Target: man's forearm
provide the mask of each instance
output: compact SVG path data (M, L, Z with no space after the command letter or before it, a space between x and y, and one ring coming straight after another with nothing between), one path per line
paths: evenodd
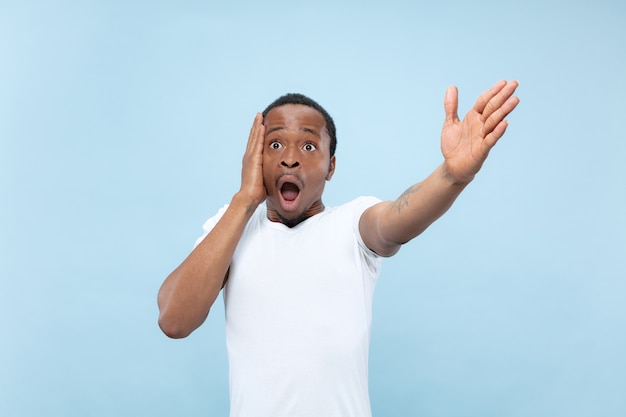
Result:
M177 268L167 277L158 294L158 305L160 310L159 325L168 336L175 338L181 338L187 336L204 322L214 301L217 297L224 283L232 257L245 227L256 207L243 199L239 195L235 195L223 216L214 228Z
M380 233L385 240L399 245L407 242L420 234L447 211L469 182L457 182L449 176L444 163L423 181L410 187L397 199L386 206L380 221Z

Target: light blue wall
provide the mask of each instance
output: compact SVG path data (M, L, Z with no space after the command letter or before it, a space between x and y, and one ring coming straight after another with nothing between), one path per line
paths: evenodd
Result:
M234 2L62 1L0 1L0 416L225 416L229 407L221 300L203 327L186 340L170 341L157 329L156 293L163 279L189 252L204 220L230 199L239 186L241 157L254 114L284 92L303 92L329 109L338 126L337 173L327 187L326 204L336 205L362 194L392 199L440 164L439 140L445 88L454 83L460 90L460 114L470 108L479 93L500 79L519 79L521 104L510 118L510 127L477 178L442 220L386 263L376 292L370 367L370 386L374 416L626 416L626 136L624 129L626 86L626 5L619 1L419 2Z

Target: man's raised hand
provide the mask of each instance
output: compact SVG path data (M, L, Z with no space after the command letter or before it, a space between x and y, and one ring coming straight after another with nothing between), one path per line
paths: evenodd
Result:
M265 130L261 113L257 113L250 131L248 142L242 163L242 182L240 192L248 198L250 198L251 202L255 207L262 203L266 197L266 191L263 180L263 153Z
M457 114L458 104L458 91L456 87L449 87L446 92L444 107L446 115L442 131L441 142L441 147L445 162L446 173L449 180L455 183L464 184L472 180L475 175L480 169L491 149L505 132L508 124L505 119L515 108L519 102L518 98L513 95L519 84L515 81L500 81L480 96L473 107L465 116L463 120L459 119Z

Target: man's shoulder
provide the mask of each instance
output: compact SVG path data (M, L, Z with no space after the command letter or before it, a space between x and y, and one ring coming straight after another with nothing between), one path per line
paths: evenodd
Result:
M353 226L358 224L358 222L362 214L370 207L381 201L381 200L375 197L367 196L362 196L326 210L321 214L320 218L325 218L327 222L344 224Z
M368 208L382 201L379 198L371 196L360 196L337 207L334 209L351 211L360 214Z

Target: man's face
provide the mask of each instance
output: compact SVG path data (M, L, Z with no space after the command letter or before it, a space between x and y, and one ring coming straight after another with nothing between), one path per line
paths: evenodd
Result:
M324 118L319 112L309 106L288 104L274 108L268 112L264 119L266 134L263 153L263 170L264 182L267 192L266 203L270 220L284 223L291 227L325 209L321 200L326 181L331 179L335 166L335 157L330 156L330 139L326 130Z

